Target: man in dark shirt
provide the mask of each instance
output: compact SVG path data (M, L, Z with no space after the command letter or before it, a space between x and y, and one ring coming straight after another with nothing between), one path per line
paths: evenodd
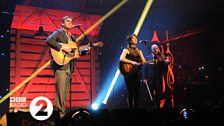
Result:
M55 103L57 109L58 109L61 119L66 113L66 100L68 93L70 90L70 85L72 81L72 75L74 71L74 59L71 58L68 63L62 64L55 62L55 59L54 59L51 54L52 61L51 59L51 67L54 71L54 73L56 84L56 94ZM61 25L62 26L61 29L54 31L46 40L47 43L50 47L51 48L58 52L60 51L66 54L77 52L78 52L78 54L77 58L81 55L88 54L90 47L88 46L87 48L80 50L78 46L76 48L72 48L67 44L71 43L76 44L75 39L75 37L71 34L69 30L72 28L73 28L73 18L70 16L66 16L62 18Z

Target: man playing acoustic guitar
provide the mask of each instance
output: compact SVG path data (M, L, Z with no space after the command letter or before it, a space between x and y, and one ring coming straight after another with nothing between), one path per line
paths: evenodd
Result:
M74 61L73 59L77 58L81 55L84 55L89 53L90 46L87 45L86 48L84 48L80 49L76 44L74 36L68 31L72 28L73 28L73 18L69 16L66 16L62 18L61 25L61 29L54 31L46 40L47 44L51 47L51 67L54 71L55 81L56 79L56 94L55 103L58 110L61 118L66 114L66 100L68 93L70 90L70 86L72 78L72 74L74 71Z
M128 46L127 48L123 49L123 51L120 57L120 70L121 72L124 76L125 83L126 83L128 99L127 98L129 108L134 108L138 107L139 103L140 91L140 86L141 82L140 71L142 62L146 62L144 57L142 51L137 48L136 47L138 41L137 40L137 36L134 34L132 34L127 36ZM129 74L126 74L122 72L123 70L128 71ZM134 67L131 67L132 66ZM122 68L123 67L125 68Z

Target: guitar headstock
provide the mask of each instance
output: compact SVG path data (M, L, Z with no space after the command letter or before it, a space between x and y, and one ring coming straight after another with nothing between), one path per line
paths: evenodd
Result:
M103 47L104 43L100 41L101 42L97 42L92 45L99 47Z

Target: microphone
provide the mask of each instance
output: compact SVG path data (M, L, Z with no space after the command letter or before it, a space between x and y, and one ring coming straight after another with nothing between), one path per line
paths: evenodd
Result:
M139 40L139 43L145 43L149 41L150 40Z
M75 24L77 25L73 25L72 28L74 28L82 26L82 24Z

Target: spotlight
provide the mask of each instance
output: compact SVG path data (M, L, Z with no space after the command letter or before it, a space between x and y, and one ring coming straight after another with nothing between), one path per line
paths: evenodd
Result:
M80 109L78 109L67 114L63 117L62 121L62 125L75 126L92 126L92 119L90 111L86 109L82 108Z
M195 111L193 109L189 108L185 108L181 110L180 113L182 118L188 120L189 119L193 119L194 117Z
M97 105L99 104L93 103L91 107L92 107L93 110L97 110L99 106Z

